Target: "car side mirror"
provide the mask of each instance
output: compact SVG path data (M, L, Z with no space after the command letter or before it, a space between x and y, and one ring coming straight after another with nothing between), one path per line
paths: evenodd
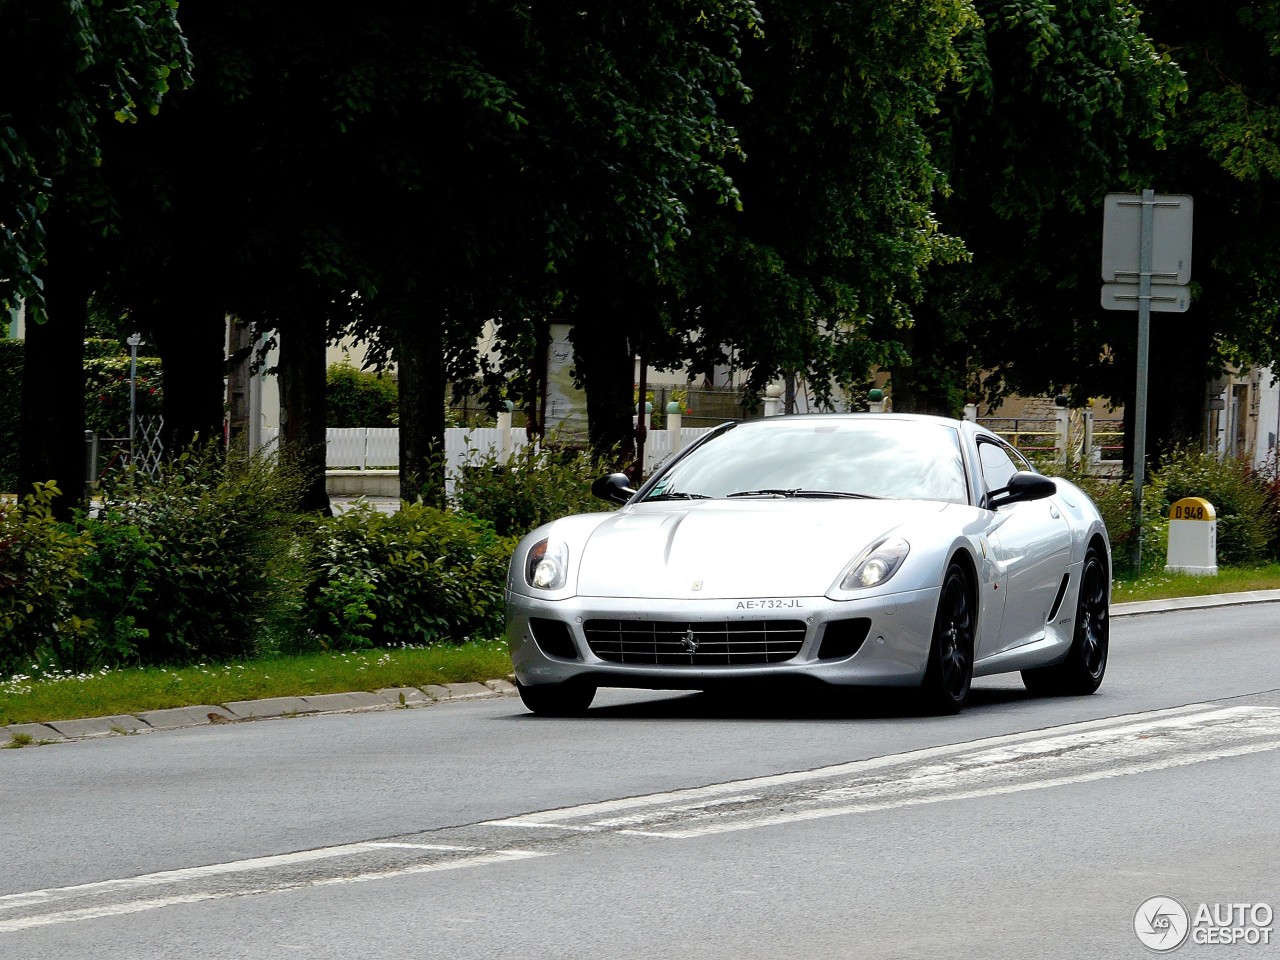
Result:
M626 504L637 491L631 487L629 478L623 473L614 473L599 478L592 483L591 492L594 496L607 502L619 505Z
M1011 477L1007 486L991 491L987 498L987 508L993 510L1009 504L1039 500L1052 496L1058 491L1054 479L1029 471L1018 471Z

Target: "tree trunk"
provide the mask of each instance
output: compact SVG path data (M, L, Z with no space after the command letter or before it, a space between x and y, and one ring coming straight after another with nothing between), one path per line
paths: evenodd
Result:
M84 384L84 346L88 299L93 286L75 241L58 232L59 224L51 222L48 234L48 265L42 272L48 318L39 324L29 314L26 329L19 449L18 494L28 495L36 482L55 481L61 494L54 502L54 514L61 520L70 520L75 507L85 501L86 459Z
M327 342L326 317L321 308L301 305L281 323L280 338L279 375L281 400L281 437L286 453L296 458L303 474L304 488L300 506L302 510L331 515L332 511L325 483L326 457L326 380L325 349Z
M418 320L403 318L399 319L396 354L398 373L400 421L399 428L400 488L402 500L412 501L421 496L426 503L440 505L444 503L445 481L443 458L445 422L445 376L442 332L435 316Z
M169 299L157 308L163 315L155 325L157 345L163 366L164 390L164 424L162 435L166 456L175 456L194 442L223 437L225 314L219 305L205 301L181 301Z
M891 379L891 396L893 412L930 414L952 417L960 416L965 402L964 389L967 359L962 351L951 350L956 344L948 343L945 321L927 304L922 304L914 312L915 321L912 328L902 332L902 339L910 357L910 364L893 368Z
M590 307L580 310L571 333L576 368L586 393L589 441L594 454L599 457L615 458L620 465L630 462L634 456L634 432L633 421L635 377L634 359L624 318L605 314L589 315Z

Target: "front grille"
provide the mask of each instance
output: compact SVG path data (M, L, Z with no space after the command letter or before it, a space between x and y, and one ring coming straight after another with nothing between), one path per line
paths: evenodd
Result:
M590 620L583 625L590 650L599 658L610 662L642 665L705 666L733 666L784 662L797 656L805 637L804 621L768 621L682 622L615 620Z

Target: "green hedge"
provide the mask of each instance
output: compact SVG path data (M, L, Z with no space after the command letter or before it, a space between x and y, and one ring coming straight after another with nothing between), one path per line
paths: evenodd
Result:
M131 400L130 374L132 362L129 356L114 355L87 359L85 363L85 399L86 429L92 430L102 437L128 437ZM137 360L136 411L138 418L162 415L163 385L160 357L139 356Z
M327 370L327 426L334 428L389 427L398 425L398 384L390 375L358 371L349 363L333 364Z
M359 504L344 514L322 523L317 530L320 540L307 607L308 640L321 648L346 649L403 644L425 644L495 638L501 632L502 600L506 571L515 541L498 535L490 524L472 517L420 504L405 504L394 514L384 514L368 504Z
M73 531L53 520L51 502L58 492L53 483L39 484L34 492L19 503L0 502L0 674L36 672L41 650L51 643L74 643L85 628L75 609L74 590L83 580L82 567L92 546L88 534Z
M496 453L476 457L455 484L454 501L458 510L479 517L492 524L498 533L505 536L520 536L550 520L571 514L609 510L612 506L590 495L591 481L613 471L609 460L594 458L584 451L528 448L503 462Z

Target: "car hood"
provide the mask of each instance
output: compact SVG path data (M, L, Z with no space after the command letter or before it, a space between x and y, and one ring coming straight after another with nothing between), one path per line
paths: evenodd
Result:
M910 520L937 516L948 504L929 501L771 499L737 499L637 505L610 516L589 535L580 560L576 592L583 596L702 599L817 596L825 593L846 565L868 546Z

